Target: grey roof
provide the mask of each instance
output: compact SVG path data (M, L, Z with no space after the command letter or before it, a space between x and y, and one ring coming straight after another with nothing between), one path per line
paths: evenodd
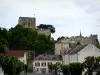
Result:
M87 46L88 45L77 45L76 47L72 48L68 51L67 50L66 54L73 54L78 52L83 49L83 48Z
M39 55L34 59L37 60L61 60L63 58L59 55L49 54L41 54L43 55Z

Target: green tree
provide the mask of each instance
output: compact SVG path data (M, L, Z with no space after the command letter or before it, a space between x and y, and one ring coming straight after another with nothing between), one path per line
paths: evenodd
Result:
M15 57L9 56L11 57L5 56L0 56L0 64L3 69L5 74L10 75L16 75L20 74L20 73L23 69L23 63Z
M33 45L37 35L38 35L36 30L31 28L24 28L23 26L19 25L15 26L15 27L10 29L9 31L11 34L9 42L11 50L12 49L16 49L29 50L33 50Z
M5 53L5 48L6 46L0 43L0 53Z
M84 65L87 70L86 74L91 75L92 75L94 65L95 59L95 57L93 56L89 56L85 58Z
M48 51L47 48L47 44L43 41L37 41L39 40L35 41L34 45L32 46L34 46L34 50L38 53L43 53Z
M96 44L96 47L100 49L100 45L98 44Z
M40 29L50 29L52 33L55 33L55 29L52 25L42 24L38 25L40 26L36 26Z
M64 75L69 75L69 66L67 65L63 65L62 64L61 69Z
M51 73L53 73L53 64L48 64L48 68Z
M80 40L79 42L78 40L77 45L81 45Z
M70 64L69 65L70 74L72 75L82 75L82 71L84 70L84 67L82 63L72 63Z
M8 30L7 30L4 28L0 28L0 34L1 32L0 36L0 40L1 48L0 46L1 49L0 50L4 50L3 49L4 44L5 46L11 49L22 50L32 50L36 52L37 53L42 53L47 52L51 53L49 52L53 53L54 51L54 42L55 44L54 40L52 40L50 36L47 37L46 35L38 34L36 29L30 28L26 28L21 25L17 24L19 25L14 26L16 27L11 28ZM50 28L50 25L47 25L43 28L49 28L49 30L52 26Z
M57 64L51 64L47 67L51 70L52 73L57 74L58 69L62 66L61 65L60 63L55 63Z

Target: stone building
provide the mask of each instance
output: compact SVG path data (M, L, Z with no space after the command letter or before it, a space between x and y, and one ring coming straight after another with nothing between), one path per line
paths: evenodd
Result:
M43 29L43 30L36 27L36 18L34 17L19 17L18 24L22 25L27 28L33 28L37 29L38 34L44 34L48 36L51 36L51 32L50 29Z
M23 25L25 27L32 28L36 28L36 18L34 17L19 17L18 24Z
M47 73L45 74L51 74L52 73L50 69L48 67L49 64L56 64L57 63L62 64L62 57L60 55L48 54L42 54L38 55L34 60L33 63L34 71L37 73L45 73L43 74Z
M81 45L89 44L93 44L94 45L99 44L98 37L98 35L92 35L92 34L88 37L86 37L82 36L81 31L79 36L66 37L66 38L60 40L59 42L66 43L71 43L73 40L75 43L80 42Z
M50 29L42 29L44 30L40 29L37 29L38 34L45 34L47 36L51 36L51 32Z
M77 36L67 37L60 40L56 43L55 44L55 53L56 55L60 55L60 54L65 52L63 51L65 51L71 47L75 46L76 43L76 46L79 42L81 45L91 44L95 45L99 44L98 37L97 35L92 35L92 34L88 37L86 37L82 36L81 31L79 36Z

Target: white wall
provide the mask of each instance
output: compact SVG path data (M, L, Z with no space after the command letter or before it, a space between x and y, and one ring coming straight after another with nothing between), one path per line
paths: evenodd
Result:
M0 66L0 75L4 75L4 72Z
M19 60L23 62L25 63L23 64L27 64L27 53L25 51L24 56L25 57L18 57Z
M57 62L62 63L62 61L57 61L53 60L55 61L50 60L52 61L48 60L50 61L46 60L34 60L33 62L33 66L35 69L36 70L38 68L39 70L39 71L35 73L42 73L40 69L42 68L46 68L46 73L50 73L48 71L48 63L56 64ZM39 62L40 64L39 68L38 66L37 68L35 65L36 62ZM46 66L45 67L41 66L41 63L44 63L42 62L46 62Z
M38 34L44 34L48 36L52 34L51 33L50 29L41 30L39 29L37 30L38 32Z
M63 64L65 65L69 64L70 60L70 56L67 54L63 56Z
M80 52L70 55L67 54L64 56L63 57L64 64L68 64L74 62L82 62L80 63L84 62L84 59L89 56L97 56L95 57L100 56L100 49L99 49L93 45L92 44L88 44L87 46L83 48Z
M69 44L65 43L55 43L55 55L60 55L61 50L63 50L69 48Z
M70 63L75 62L79 61L78 60L77 56L78 58L77 54L74 54L70 55Z
M78 60L79 62L83 62L86 57L89 56L100 56L100 49L99 49L93 45L91 44L90 44L84 48L79 52L78 53Z

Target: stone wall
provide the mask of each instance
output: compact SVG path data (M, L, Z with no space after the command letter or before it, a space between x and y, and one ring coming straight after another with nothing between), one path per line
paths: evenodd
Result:
M36 28L36 18L35 17L31 18L33 17L19 17L18 24L23 25L25 27L32 28Z

